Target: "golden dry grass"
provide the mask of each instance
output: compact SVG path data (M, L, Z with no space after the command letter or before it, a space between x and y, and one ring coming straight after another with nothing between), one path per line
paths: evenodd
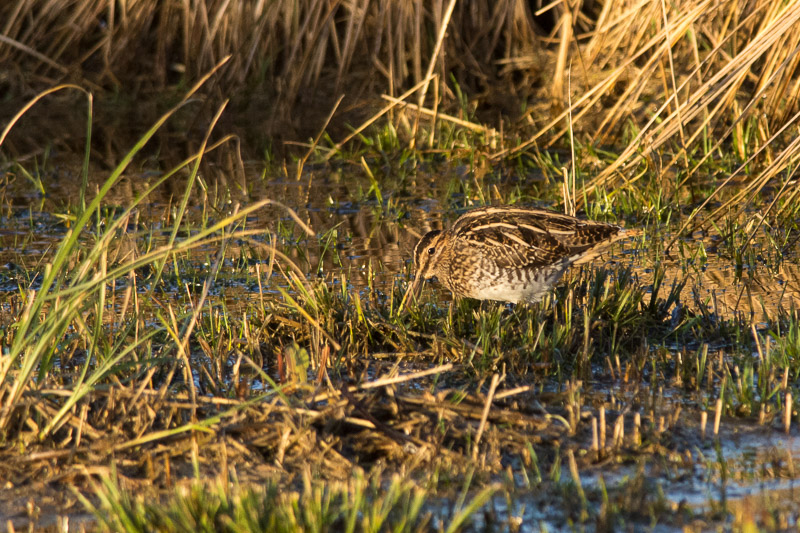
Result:
M686 181L707 160L726 150L766 171L756 178L761 183L796 162L796 147L782 151L798 126L800 2L685 0L673 3L648 1L551 3L535 11L529 3L509 0L493 3L353 1L330 4L321 0L262 2L201 1L192 3L91 1L83 2L7 2L0 6L0 61L10 66L3 81L13 94L27 94L67 80L99 92L111 90L143 98L198 80L223 58L231 56L205 92L215 99L232 98L256 118L260 128L285 140L301 131L318 131L341 94L346 100L331 121L371 122L377 96L400 97L406 105L389 113L414 146L419 121L452 119L470 127L506 132L487 154L495 160L515 155L535 145L545 148L564 141L571 127L579 142L620 147L620 156L586 184L586 191L628 183L640 176L642 163L662 180L675 168L684 168ZM465 95L470 109L462 108L454 89Z

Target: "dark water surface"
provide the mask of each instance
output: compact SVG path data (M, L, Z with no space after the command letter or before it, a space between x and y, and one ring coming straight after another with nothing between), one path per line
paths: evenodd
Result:
M263 242L276 244L312 279L323 279L335 283L344 275L351 287L360 291L372 283L377 289L388 289L398 278L409 279L413 246L424 232L449 226L463 210L440 203L442 184L465 179L461 167L407 182L402 191L379 202L368 178L358 171L306 171L298 180L293 177L263 178L264 171L257 164L245 169L245 179L233 180L221 173L193 189L186 218L196 224L217 220L233 212L234 206L243 206L268 198L291 208L318 236L308 238L285 211L277 207L267 207L247 218L247 229L264 228ZM729 255L717 253L721 246L717 240L699 234L683 240L687 248L705 248L703 256L687 263L674 254L660 256L651 248L655 240L668 241L670 234L647 234L643 242L624 241L599 259L594 266L616 269L629 267L642 287L653 285L653 260L661 262L665 270L664 286L685 280L680 304L691 310L700 307L725 319L740 316L758 324L778 315L781 309L800 308L800 268L796 248L775 269L765 260L737 266ZM56 168L42 179L45 195L39 194L28 180L9 172L0 179L0 290L14 291L31 279L32 273L52 254L70 226L68 206L78 204L80 181L76 170ZM155 245L166 243L173 217L185 191L186 180L176 175L143 202L128 223L127 233L114 246L115 258L121 261L135 246L134 239L152 238ZM124 176L107 197L104 204L120 212L159 175L154 171ZM239 271L233 268L220 271L237 300L256 287L251 280L236 280ZM199 268L206 264L216 249L199 249L192 255ZM97 176L97 182L89 185L88 199L103 177ZM229 243L229 256L236 256L237 243ZM272 282L282 284L282 278L273 275ZM271 290L269 279L261 289ZM757 250L765 244L757 242L752 245Z

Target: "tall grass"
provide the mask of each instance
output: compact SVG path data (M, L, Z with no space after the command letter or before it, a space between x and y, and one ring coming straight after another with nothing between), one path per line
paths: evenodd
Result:
M192 83L224 57L232 57L214 81L217 95L237 94L267 107L276 124L307 108L311 92L330 95L331 103L341 94L397 95L420 82L428 99L416 103L432 109L439 103L453 109L460 90L481 107L507 97L519 107L505 111L513 120L533 118L537 133L519 146L498 150L494 156L517 152L540 139L549 146L568 132L567 119L598 144L619 144L629 127L635 132L622 156L590 185L599 185L666 143L674 153L670 160L692 169L722 146L732 148L741 161L751 155L752 146L767 144L771 135L793 120L798 92L798 2L682 0L678 2L554 2L535 12L527 2L507 0L490 4L363 1L329 3L318 0L263 2L204 1L178 4L151 1L122 3L105 0L82 2L8 2L0 6L0 60L38 74L40 80L78 79L85 86L129 89L134 78L141 90L161 90L178 82ZM436 75L436 91L427 91L430 75ZM659 162L658 170L670 168L670 161ZM42 82L22 77L21 84ZM571 91L571 109L567 109L567 91ZM637 152L643 142L648 150Z
M797 166L800 146L796 139L800 85L800 1L684 0L677 2L554 2L534 12L529 3L509 0L490 4L363 1L329 3L318 0L263 2L205 1L179 4L149 1L129 3L94 0L87 2L8 2L0 6L0 60L37 75L10 79L18 94L38 85L72 79L90 90L112 89L134 96L192 84L222 57L231 57L205 91L219 100L230 97L257 122L259 131L290 139L295 131L318 131L327 122L329 109L337 109L331 123L356 120L357 132L385 114L393 122L400 140L412 148L434 140L435 127L420 131L419 122L449 121L488 134L479 156L490 161L509 161L564 142L586 146L614 146L615 153L603 155L596 176L577 175L577 207L594 198L594 191L625 190L647 176L680 203L689 195L695 205L680 233L718 222L728 205L753 206L764 188L777 183L779 192L764 215L780 217L782 199L798 196L786 171ZM711 215L696 220L707 204L724 196L730 181L742 178L749 185ZM697 190L696 184L707 172L720 168L727 174L711 192ZM379 94L390 101L378 114L351 111ZM328 158L360 137L354 134L334 139ZM502 119L485 121L485 110L497 116L499 100ZM345 105L333 104L346 95Z
M228 140L223 139L210 147L208 135L196 154L179 166L165 173L119 212L102 210L106 197L118 182L132 159L175 112L185 104L212 72L191 89L179 103L159 119L114 168L88 204L84 202L75 214L75 221L46 265L38 289L21 290L25 307L7 338L10 347L0 362L0 439L5 440L21 435L25 426L37 428L37 439L45 439L71 418L76 405L102 382L127 380L140 374L129 370L153 356L153 337L167 335L172 338L159 344L157 360L177 360L187 363L183 370L189 373L187 346L216 273L216 268L208 273L201 296L191 313L177 315L170 304L161 320L163 327L146 327L140 312L144 306L137 288L137 270L152 268L154 275L149 278L149 297L159 284L166 264L200 247L217 246L223 257L227 240L258 235L262 230L247 230L239 227L249 215L275 202L268 199L257 202L196 230L189 237L177 239L178 231L185 226L184 215L187 201L203 155ZM162 245L139 251L131 258L117 264L109 263L115 240L126 233L131 216L155 189L191 163L184 199L175 214L169 238ZM25 394L48 398L40 389L49 385L53 374L64 374L62 351L65 345L81 353L79 374L69 379L68 394L64 399L63 390L55 392L56 408L33 424L24 398ZM195 400L192 377L187 374L185 378ZM0 143L13 124L13 120L0 137ZM89 98L89 125L91 129L91 102ZM45 96L47 92L34 99L33 103ZM80 196L83 201L86 182ZM122 298L121 309L116 308Z

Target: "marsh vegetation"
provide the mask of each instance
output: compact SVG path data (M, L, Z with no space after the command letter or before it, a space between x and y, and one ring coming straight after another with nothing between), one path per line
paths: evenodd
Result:
M165 531L342 530L354 531L628 529L796 529L800 515L795 493L800 382L800 188L796 174L800 149L800 1L757 0L650 2L319 2L20 2L0 4L0 88L0 391L0 516L6 529ZM517 306L452 299L433 284L405 309L398 308L411 276L410 252L421 233L448 225L468 208L486 204L536 205L643 230L640 235L618 243L596 263L572 270L543 302Z

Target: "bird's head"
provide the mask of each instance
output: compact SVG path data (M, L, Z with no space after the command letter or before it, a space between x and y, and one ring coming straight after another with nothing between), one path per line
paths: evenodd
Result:
M400 308L402 309L410 296L416 297L424 281L437 275L442 265L440 261L442 255L444 251L444 246L442 246L444 239L442 230L435 230L427 233L420 239L414 249L415 278L404 297Z
M421 238L415 247L414 252L415 276L415 284L417 281L421 282L425 280L436 276L439 265L439 260L444 249L442 245L443 236L441 230L435 230L427 233Z

